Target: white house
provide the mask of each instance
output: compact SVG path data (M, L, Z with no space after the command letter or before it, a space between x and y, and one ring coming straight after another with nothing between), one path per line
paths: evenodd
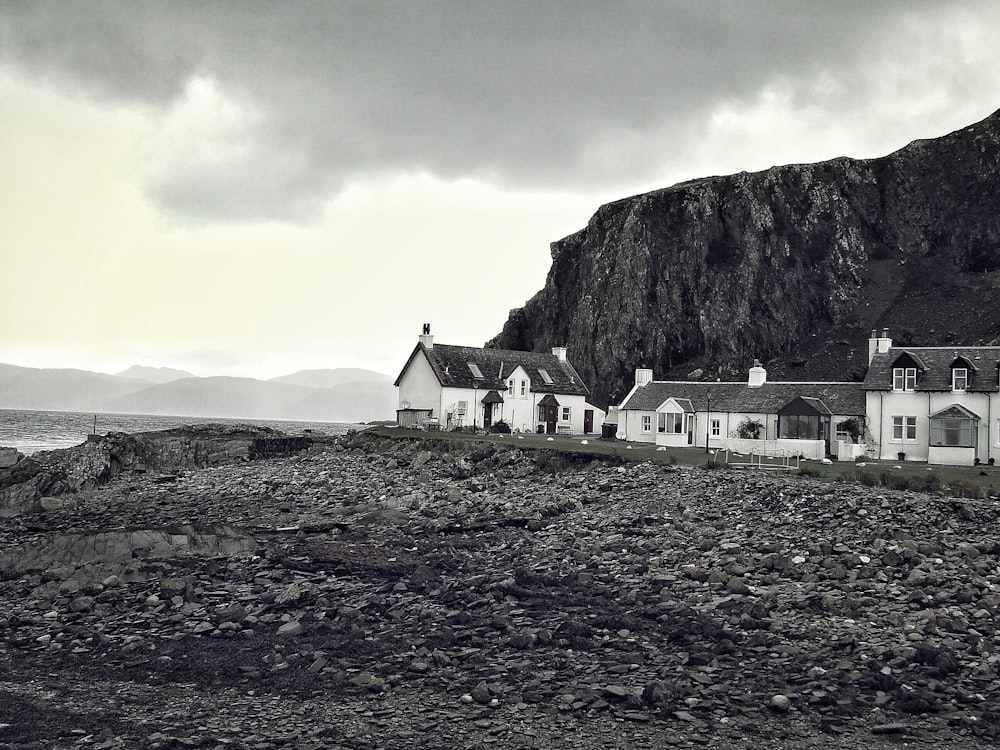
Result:
M756 360L745 382L653 381L651 369L637 369L635 384L618 409L618 439L678 447L728 448L748 452L754 449L773 454L784 452L816 459L832 454L852 459L863 450L855 441L856 433L864 428L865 396L860 383L826 382L768 382L765 369ZM757 431L755 439L745 436Z
M442 430L468 426L487 428L502 420L515 431L572 434L589 434L600 428L606 413L587 402L589 390L567 358L566 347L554 347L551 353L543 353L435 344L429 326L425 325L422 334L395 382L399 396L397 422L400 426L439 426Z
M896 347L884 329L880 337L873 330L869 350L869 368L864 382L868 419L874 443L872 448L875 458L958 465L993 464L1000 453L1000 347Z

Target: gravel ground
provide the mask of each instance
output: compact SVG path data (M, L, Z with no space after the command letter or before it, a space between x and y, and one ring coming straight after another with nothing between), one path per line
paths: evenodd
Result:
M388 439L361 431L284 457L246 460L232 446L214 454L173 443L159 455L177 456L177 466L132 464L97 481L66 481L60 493L26 501L0 473L0 487L22 504L7 504L0 520L0 746L12 748L663 748L987 748L1000 744L997 611L1000 556L995 504L755 473L595 461L587 457L493 445ZM164 441L212 440L173 433ZM221 456L210 465L188 459L195 455Z

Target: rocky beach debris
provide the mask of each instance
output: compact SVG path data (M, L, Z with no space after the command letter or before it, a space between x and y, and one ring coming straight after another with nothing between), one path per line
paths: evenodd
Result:
M994 534L995 504L795 477L640 463L484 442L396 439L365 431L288 447L288 454L250 460L252 437L221 434L195 456L178 434L162 436L173 449L155 449L155 433L138 441L144 459L88 482L79 466L87 460L99 474L106 463L75 455L36 461L51 476L63 471L62 492L42 489L20 462L0 472L7 513L0 521L0 745L13 748L226 748L677 747L888 748L903 742L942 748L993 747L1000 739L999 633L1000 545Z

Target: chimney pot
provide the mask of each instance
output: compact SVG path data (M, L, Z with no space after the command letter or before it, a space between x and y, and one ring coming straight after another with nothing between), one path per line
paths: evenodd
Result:
M419 341L426 349L433 349L433 337L430 332L430 324L428 323L423 324L422 333L419 337Z

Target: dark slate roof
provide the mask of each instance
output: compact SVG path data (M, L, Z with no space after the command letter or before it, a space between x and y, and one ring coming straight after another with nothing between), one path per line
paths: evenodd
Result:
M760 388L750 388L745 382L713 382L653 381L635 392L621 408L654 412L667 398L689 399L697 411L707 411L710 404L711 411L775 414L785 405L800 396L821 401L831 413L841 415L864 415L866 410L864 393L860 383L784 382L765 382Z
M531 382L532 392L589 396L589 390L569 361L560 361L557 354L436 344L429 348L418 342L395 383L397 387L403 375L415 356L425 356L442 386L462 388L506 391L508 378L519 365L527 372ZM476 379L469 363L476 366L483 377ZM539 370L545 370L552 382L547 384Z
M951 391L952 381L951 366L958 357L967 360L969 367L969 381L967 390L971 392L998 391L998 376L997 369L1000 365L1000 346L978 347L892 347L887 352L876 354L871 361L863 386L867 390L892 390L892 367L898 358L907 355L923 366L918 375L917 391Z

